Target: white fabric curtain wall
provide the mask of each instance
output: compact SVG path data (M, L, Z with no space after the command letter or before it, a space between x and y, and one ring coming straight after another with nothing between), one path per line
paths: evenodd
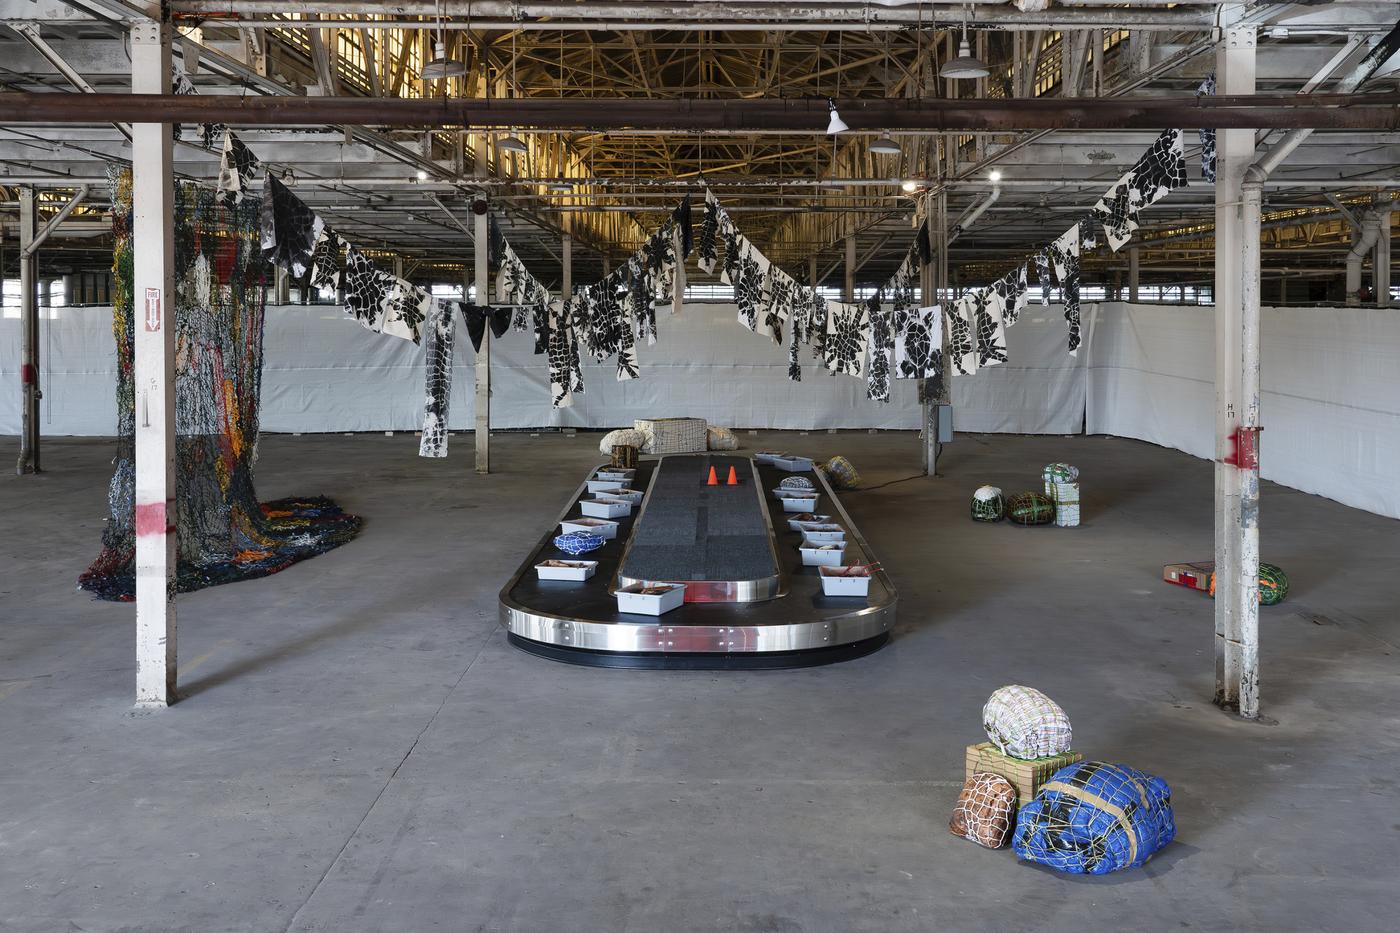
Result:
M1062 308L1032 304L1008 335L1010 362L953 379L954 427L967 432L1114 434L1172 447L1206 459L1213 457L1213 309L1116 303L1084 306L1084 344L1076 358L1065 353ZM894 379L890 404L866 401L864 380L826 374L803 347L803 382L786 380L786 350L738 325L734 305L693 304L677 316L661 311L659 344L638 346L643 378L619 384L613 366L584 363L585 392L571 409L552 411L543 358L534 356L532 334L510 332L493 346L493 425L502 429L562 426L596 429L630 424L636 418L686 414L737 428L918 428L919 412L915 382ZM1262 474L1268 479L1380 514L1400 517L1400 312L1342 308L1262 310ZM274 433L415 430L422 424L423 350L411 343L370 333L333 306L286 306L267 309L261 427ZM42 431L46 435L110 435L115 431L115 363L109 307L44 309ZM0 434L19 433L19 320L6 308L0 326ZM473 356L463 328L459 328L450 422L451 430L468 430L473 420Z

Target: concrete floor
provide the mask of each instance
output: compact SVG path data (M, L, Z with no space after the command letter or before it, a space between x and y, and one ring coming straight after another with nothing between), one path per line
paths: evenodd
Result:
M1264 725L1243 723L1213 708L1212 604L1206 597L1160 583L1161 564L1211 555L1211 465L1126 439L962 436L945 451L944 475L847 495L844 502L901 589L901 620L893 643L873 656L838 666L787 672L689 673L602 671L550 663L510 648L496 622L496 592L596 456L596 435L496 438L493 477L472 474L469 437L459 436L447 462L417 459L414 437L265 437L257 480L263 497L326 493L368 520L360 540L275 576L180 598L181 703L165 712L133 713L133 607L90 601L73 583L98 548L112 444L101 440L47 441L43 477L0 477L0 930L44 931L687 931L1166 930L1391 930L1400 875L1398 523L1265 483L1262 552L1292 575L1290 600L1262 614ZM1174 788L1179 840L1142 870L1099 879L1060 876L949 836L946 825L986 695L1005 682L1038 686L1070 713L1080 751L1161 774ZM1084 526L1074 530L971 524L967 498L981 482L1033 490L1046 461L1070 460L1084 471ZM851 457L871 484L915 473L915 441L907 434L763 434L744 443Z

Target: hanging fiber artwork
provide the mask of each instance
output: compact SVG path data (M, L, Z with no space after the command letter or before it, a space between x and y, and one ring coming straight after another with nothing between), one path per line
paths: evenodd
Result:
M1052 284L1051 279L1051 262L1049 250L1045 249L1036 252L1034 259L1037 271L1037 279L1041 292L1041 306L1048 306L1050 302Z
M1111 250L1115 252L1128 241L1138 228L1140 211L1162 199L1172 190L1186 185L1183 139L1181 129L1169 129L1162 133L1136 163L1091 209L1091 213L1100 223Z
M1201 147L1201 166L1204 180L1211 182L1216 182L1216 130L1212 128L1200 128L1199 133L1199 139ZM1216 76L1213 72L1202 81L1196 92L1197 97L1216 95Z
M1121 764L1087 761L1060 769L1018 813L1012 847L1019 858L1073 874L1103 874L1140 866L1174 839L1175 829L1170 787L1161 779Z
M972 305L976 330L978 369L1007 362L1005 322L1002 315L1004 306L993 287L971 291Z
M1027 526L1053 523L1055 513L1054 504L1050 498L1036 492L1023 492L1011 496L1007 501L1006 516L1012 523Z
M1022 263L1016 269L994 282L991 287L993 300L997 302L1000 316L1005 327L1010 327L1017 323L1021 314L1027 306L1028 285L1026 264Z
M297 498L258 503L252 478L258 440L258 406L263 356L263 283L266 268L261 253L258 198L248 198L231 208L217 191L177 183L175 206L175 290L172 319L178 346L176 381L176 477L177 591L187 592L218 584L268 575L345 543L358 533L362 521L324 498ZM113 328L117 352L118 445L109 496L110 519L104 532L102 552L78 582L100 599L130 601L135 595L134 444L136 417L134 372L133 261L130 172L113 170L114 295Z

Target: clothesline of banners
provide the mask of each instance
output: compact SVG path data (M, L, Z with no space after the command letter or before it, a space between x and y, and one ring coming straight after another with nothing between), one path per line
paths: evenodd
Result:
M945 376L942 335L947 332L947 372L958 376L1007 362L1006 328L1015 325L1029 301L1028 267L1034 266L1042 304L1048 304L1053 280L1060 288L1067 328L1066 350L1074 355L1080 343L1079 284L1081 255L1097 246L1096 225L1110 249L1118 251L1137 229L1140 211L1186 183L1182 130L1165 130L1141 157L1080 220L987 287L971 289L949 305L920 307L914 292L920 265L930 260L929 238L924 224L894 275L865 303L832 301L772 263L739 229L712 191L707 191L698 240L693 237L690 199L686 199L629 259L598 283L579 286L559 301L525 266L492 218L489 224L489 267L495 271L495 303L481 304L441 298L376 266L270 172L263 172L260 230L263 256L308 287L343 290L345 311L372 331L426 344L425 407L420 456L446 457L448 412L457 316L461 315L474 348L478 351L487 326L497 338L511 330L533 333L535 353L546 357L553 408L567 408L584 388L581 361L585 353L600 363L615 359L617 380L639 378L638 342L654 345L658 341L657 306L672 303L677 268L695 251L698 266L733 288L739 324L787 349L789 379L802 381L801 347L806 344L826 371L865 380L870 401L889 402L892 378L938 380ZM225 129L218 188L234 204L250 192L260 162L232 131Z
M558 301L525 266L491 217L487 263L495 273L495 303L479 293L479 304L436 297L423 288L380 269L268 171L264 172L260 222L264 257L307 286L344 290L344 310L370 330L426 344L425 405L420 456L445 457L456 321L459 310L477 352L487 326L498 339L511 330L533 333L535 353L546 357L553 408L569 407L583 390L582 353L601 363L614 358L618 381L639 378L638 341L658 342L657 305L672 303L677 268L696 250L698 267L733 287L739 324L782 347L786 337L789 379L801 382L800 346L807 345L828 372L866 379L868 400L889 402L892 379L944 379L943 332L947 332L948 370L963 376L1007 361L1005 329L1015 324L1029 301L1028 265L1035 266L1041 304L1049 304L1052 271L1060 287L1068 333L1066 351L1075 354L1080 343L1079 284L1081 254L1097 246L1096 224L1115 253L1137 231L1140 211L1186 183L1183 131L1173 128L1162 132L1134 166L1113 184L1085 216L990 285L968 291L950 305L919 307L914 294L920 264L932 258L926 222L895 273L868 301L857 304L830 300L773 264L742 232L709 189L699 236L695 241L688 196L630 258L598 283L580 286ZM224 131L218 189L235 204L251 190L260 161L227 126L202 126L206 147ZM1201 130L1203 175L1213 181L1215 164L1213 131ZM176 92L195 93L192 85L177 71ZM1214 78L1206 79L1197 94L1214 94Z

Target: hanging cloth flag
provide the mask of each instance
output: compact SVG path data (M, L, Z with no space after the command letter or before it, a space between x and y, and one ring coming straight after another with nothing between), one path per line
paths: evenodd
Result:
M763 303L765 309L761 324L763 329L778 346L782 345L784 324L793 314L794 293L799 287L795 281L778 267L774 265L770 267L765 283Z
M1019 267L995 282L992 287L1001 306L1001 312L1005 326L1010 327L1016 323L1027 305L1027 294L1028 290L1026 265L1022 263Z
M799 359L799 345L809 339L811 320L813 291L795 283L793 308L790 321L789 342L788 379L795 382L801 382L801 365Z
M1140 211L1162 199L1172 190L1186 185L1183 137L1180 129L1170 129L1163 132L1136 163L1092 209L1093 215L1100 221L1112 250L1116 252L1138 228Z
M434 299L430 304L426 325L427 337L425 341L426 361L424 414L419 453L421 457L442 458L447 456L447 428L456 326L455 303Z
M981 368L1007 362L1007 356L1004 314L1004 305L999 294L993 286L971 291L977 346L977 366Z
M1111 249L1115 252L1130 239L1132 234L1138 227L1137 218L1131 207L1129 183L1131 176L1131 171L1120 178L1114 185L1092 208L1091 212L1102 228Z
M474 304L464 303L461 305L469 336L475 352L480 353L485 331L488 325L493 337L499 339L510 329L512 318L511 308L484 307Z
M972 293L966 293L954 303L952 308L944 314L948 339L948 352L954 371L965 376L977 372L978 360L975 303Z
M420 328L426 313L427 293L379 269L354 247L349 245L346 250L342 283L345 290L345 310L367 328L373 331L419 342Z
M855 305L838 302L826 302L826 338L823 346L824 360L829 370L859 378L862 374L862 360L866 347L870 325L868 308L863 305Z
M1036 265L1038 282L1041 290L1041 306L1048 306L1050 302L1051 289L1052 285L1051 278L1051 261L1048 249L1042 249L1035 254L1034 259Z
M341 287L344 264L343 253L346 246L345 241L338 236L334 230L324 226L313 251L310 272L310 286L317 288L327 288L338 291Z
M697 264L706 274L713 273L718 259L718 247L721 207L713 192L707 189L705 197L705 210L698 242Z
M941 370L942 312L940 307L934 306L906 312L896 331L894 353L896 378L917 379L936 378Z
M573 403L573 391L582 391L581 378L576 383L574 377L575 369L578 364L578 351L571 323L572 313L570 307L571 301L556 301L550 306L549 317L547 359L552 398L552 407L556 409L571 407Z
M263 199L261 205L261 248L265 259L277 266L287 269L293 278L302 279L311 263L315 245L324 226L323 220L268 171L264 177Z
M1049 250L1056 277L1062 290L1064 313L1069 329L1067 348L1071 355L1076 355L1081 341L1081 327L1079 302L1081 230L1080 224L1075 224L1051 244Z
M1216 182L1216 130L1212 128L1200 128L1199 133L1199 139L1201 147L1201 164L1203 176L1206 181ZM1204 79L1196 91L1196 97L1209 96L1214 96L1216 92L1216 76L1214 71Z
M231 206L238 205L251 190L253 176L260 162L248 147L230 130L225 130L217 187L223 198L225 203Z
M867 399L874 401L889 402L893 347L893 339L891 315L884 313L879 306L878 297L871 297L869 314L870 326L867 332Z
M765 283L771 264L748 240L741 235L737 238L738 252L736 261L729 270L734 290L738 321L750 331L758 331L758 312L764 301ZM729 266L728 248L726 254L726 265Z

